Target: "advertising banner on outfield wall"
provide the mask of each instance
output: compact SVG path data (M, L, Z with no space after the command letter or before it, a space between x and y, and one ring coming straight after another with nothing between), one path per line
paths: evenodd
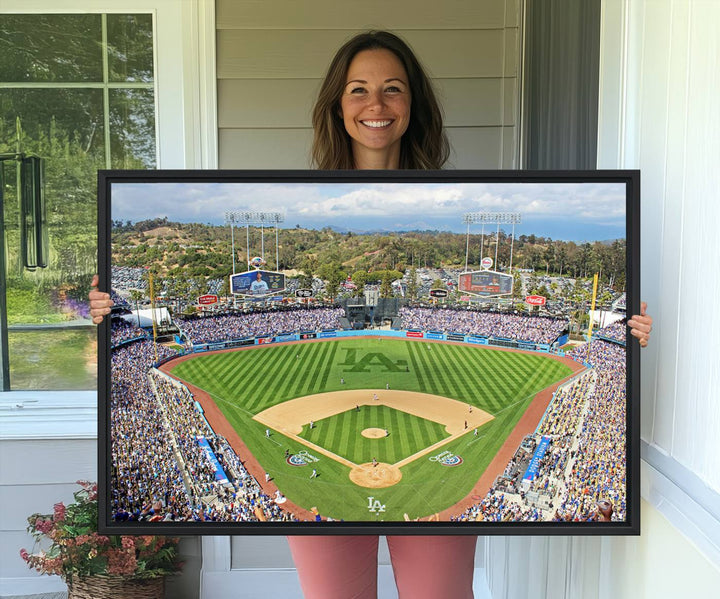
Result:
M337 332L335 331L321 331L318 335L319 338L328 338L337 337Z
M232 348L253 345L255 344L255 338L251 337L240 339L214 344L201 344L193 345L192 351L197 352L212 351Z
M451 341L455 341L464 342L465 340L465 336L460 334L450 333L451 334L447 334L447 340Z
M485 345L489 344L487 338L481 337L472 336L468 336L466 340L470 343Z
M424 336L428 339L435 339L442 340L445 338L444 334L435 332L427 332Z
M422 338L424 335L422 331L407 331L405 336L412 338Z
M518 344L516 341L501 339L493 338L489 340L489 344L498 347L517 348Z

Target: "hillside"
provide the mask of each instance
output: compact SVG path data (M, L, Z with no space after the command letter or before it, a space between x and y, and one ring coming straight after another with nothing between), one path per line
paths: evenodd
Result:
M427 268L465 268L466 234L431 231L383 232L366 234L339 232L329 228L318 230L304 229L299 226L278 230L279 270L294 269L326 278L328 272L341 273L347 276L359 271L395 270L404 272L413 266ZM232 241L229 227L195 223L176 223L165 218L133 223L114 222L112 232L112 261L114 266L149 267L158 276L176 278L211 278L224 279L232 270ZM509 265L511 250L513 267L531 270L543 274L583 278L600 271L603 283L619 291L624 291L625 241L620 240L578 244L571 242L557 241L533 235L517 237L512 243L509 236L500 231L496 268L505 269ZM245 228L235 228L236 271L244 270L247 240ZM276 238L274 229L264 229L265 258L269 269L276 269ZM262 245L260 228L250 227L249 232L250 257L260 254ZM474 269L479 261L481 235L471 235L469 267ZM483 255L495 258L495 232L484 236L485 248Z

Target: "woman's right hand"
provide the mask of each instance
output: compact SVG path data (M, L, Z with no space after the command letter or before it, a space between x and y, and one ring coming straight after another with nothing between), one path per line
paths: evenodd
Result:
M94 325L101 323L105 315L110 314L111 308L114 304L110 297L109 293L98 291L97 287L100 279L96 273L93 277L91 284L92 289L89 294L90 312Z

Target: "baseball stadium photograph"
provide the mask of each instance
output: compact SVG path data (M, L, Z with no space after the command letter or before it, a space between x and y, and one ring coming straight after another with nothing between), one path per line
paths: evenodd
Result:
M630 465L631 411L626 313L630 308L627 210L633 195L624 179L606 176L522 178L443 175L433 177L265 176L174 174L107 171L101 174L101 239L106 239L106 279L116 306L100 331L105 382L101 387L101 421L104 413L104 482L106 525L115 530L146 524L182 530L183 523L247 527L284 534L288 526L373 528L386 524L421 528L443 523L454 528L566 525L589 528L628 525L631 499Z

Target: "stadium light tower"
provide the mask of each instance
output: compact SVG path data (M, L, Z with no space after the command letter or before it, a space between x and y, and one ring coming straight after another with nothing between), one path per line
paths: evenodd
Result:
M480 257L481 261L484 244L484 228L485 224L497 224L495 256L495 264L497 268L497 258L499 243L499 232L500 224L512 224L512 229L510 259L509 271L512 271L512 262L515 224L521 223L521 213L517 212L488 212L484 211L480 212L465 213L461 221L467 225L466 240L466 252L465 271L468 272L469 246L469 240L470 224L482 224L481 247L481 253Z
M249 241L249 225L261 226L261 256L264 260L264 226L271 225L275 227L276 239L276 270L279 270L279 249L278 224L284 222L285 218L283 213L277 212L264 212L256 211L239 210L225 212L225 223L231 225L231 233L233 253L233 275L235 272L235 255L234 244L233 225L246 225L246 250L247 254L246 259L249 263L250 258Z

